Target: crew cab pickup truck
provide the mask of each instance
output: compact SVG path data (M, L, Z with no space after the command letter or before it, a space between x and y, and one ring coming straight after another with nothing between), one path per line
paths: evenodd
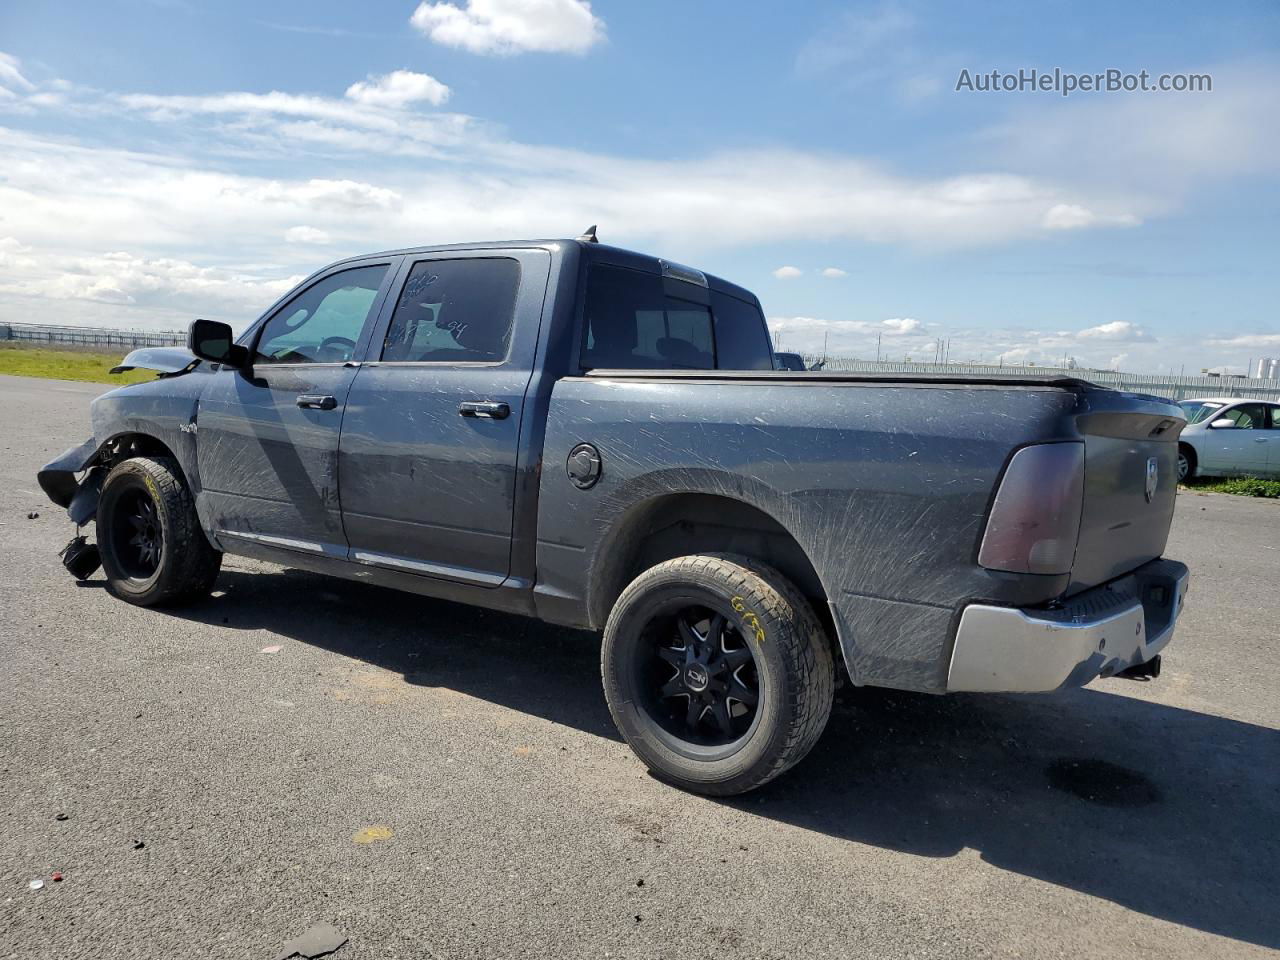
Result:
M196 600L211 591L224 552L602 632L603 691L620 732L650 770L674 784L710 794L736 794L761 785L801 760L825 729L837 681L925 692L1058 690L1126 672L1154 675L1185 598L1188 569L1162 556L1174 506L1181 409L1169 402L1054 376L871 375L776 370L760 302L748 290L685 266L596 243L593 233L576 239L422 247L348 259L319 270L235 338L225 323L194 321L188 349L137 350L120 366L155 368L158 378L110 391L92 403L92 437L41 470L40 485L80 526L92 521L109 589L124 601L149 606ZM80 576L93 571L92 543L69 544Z

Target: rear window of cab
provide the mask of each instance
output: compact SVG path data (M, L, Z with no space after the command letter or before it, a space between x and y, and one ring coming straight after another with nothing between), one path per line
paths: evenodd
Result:
M589 269L584 309L585 331L580 363L584 369L682 369L773 370L772 353L765 321L757 305L730 295L683 282L667 282L659 275L610 265L594 264ZM679 294L687 286L688 300Z

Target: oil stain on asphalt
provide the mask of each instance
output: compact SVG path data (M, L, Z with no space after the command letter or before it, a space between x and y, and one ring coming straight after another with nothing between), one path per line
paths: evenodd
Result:
M1157 803L1161 798L1160 791L1151 780L1139 772L1100 760L1063 758L1051 762L1045 772L1052 788L1103 806L1118 807L1139 807Z

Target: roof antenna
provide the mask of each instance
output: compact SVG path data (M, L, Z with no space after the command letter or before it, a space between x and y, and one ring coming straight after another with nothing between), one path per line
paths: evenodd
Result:
M600 243L596 234L597 229L597 225L591 225L584 233L577 238L580 242L595 243Z

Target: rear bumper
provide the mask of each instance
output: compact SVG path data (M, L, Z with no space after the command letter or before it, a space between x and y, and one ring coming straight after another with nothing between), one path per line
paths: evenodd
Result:
M948 676L947 691L1002 692L1041 692L1081 686L1098 677L1106 677L1154 658L1172 637L1188 586L1189 572L1185 565L1171 560L1154 560L1121 578L1074 596L1057 610L1029 610L974 604L964 608L957 631Z

